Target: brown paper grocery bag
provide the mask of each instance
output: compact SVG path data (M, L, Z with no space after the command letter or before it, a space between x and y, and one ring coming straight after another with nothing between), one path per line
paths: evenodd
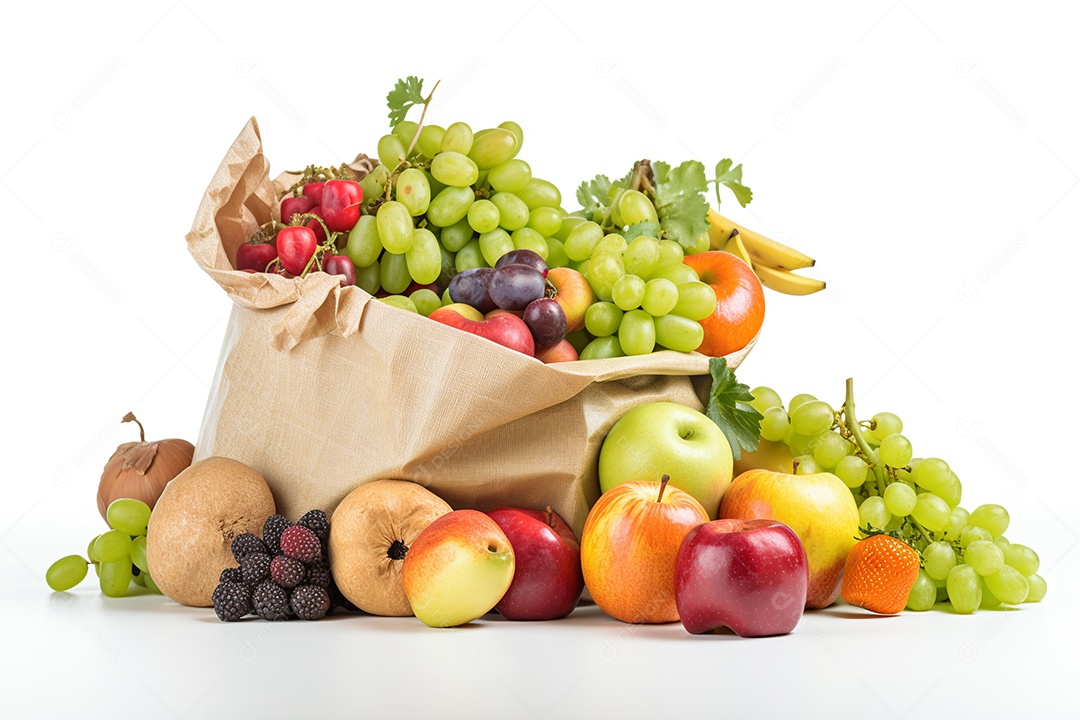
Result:
M235 301L196 446L195 460L217 455L238 459L262 473L273 491L279 512L293 520L312 508L331 511L357 485L384 477L420 482L456 508L490 509L501 505L541 508L550 505L580 535L589 508L600 494L596 466L601 443L614 422L636 405L662 400L702 407L690 378L709 374L707 356L662 351L644 356L549 365L481 338L376 301L357 286L341 288L337 277L316 272L303 279L234 271L235 252L261 224L277 217L279 193L296 179L286 175L272 181L254 117L236 139L207 189L187 240L192 257ZM738 366L748 349L727 358L730 367Z

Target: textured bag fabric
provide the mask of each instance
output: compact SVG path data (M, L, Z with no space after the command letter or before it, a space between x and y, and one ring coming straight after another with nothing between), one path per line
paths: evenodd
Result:
M645 356L547 365L484 339L376 301L359 287L341 288L337 277L316 273L302 279L234 271L235 251L262 224L278 216L277 197L297 179L286 174L272 181L254 118L238 136L207 189L187 241L195 260L235 301L195 450L195 460L219 454L251 465L268 480L280 513L293 520L308 510L319 507L329 514L356 485L382 478L410 479L427 487L455 508L553 507L580 536L588 510L600 494L596 468L601 442L612 425L631 407L663 399L702 409L693 378L701 390L708 373L708 357L666 351ZM737 367L750 347L728 358L729 367Z

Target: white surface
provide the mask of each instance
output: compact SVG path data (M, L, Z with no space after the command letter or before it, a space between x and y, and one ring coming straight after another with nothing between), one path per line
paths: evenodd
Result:
M1068 707L1077 640L1077 484L1071 449L1078 398L1073 359L1080 194L1075 18L1059 8L995 12L980 4L879 1L844 5L726 5L705 15L692 4L665 2L656 10L551 2L410 10L406 5L265 3L245 12L221 3L151 1L110 12L90 3L55 9L22 2L6 13L4 142L0 146L0 203L7 226L3 308L7 375L4 423L7 495L0 511L1 631L6 643L0 675L0 710L6 716L87 716L131 712L167 717L246 717L266 708L377 716L572 717L714 715L914 717L977 708L986 716L1063 715ZM206 612L183 609L161 598L103 600L90 582L70 596L51 596L41 578L52 559L82 549L102 527L94 506L97 477L112 448L135 432L115 421L134 409L154 437L196 435L228 308L226 296L192 263L182 243L204 186L247 117L258 116L274 171L336 161L373 148L385 128L384 95L406 73L444 81L430 120L484 127L512 117L525 127L524 159L565 193L594 173L620 174L638 157L742 161L756 200L746 211L726 197L723 208L737 220L813 253L830 290L807 299L769 295L765 332L739 375L746 383L840 400L845 377L854 376L862 412L889 409L901 415L918 454L945 456L965 483L965 506L1001 501L1013 514L1009 537L1038 549L1050 590L1043 604L964 617L939 612L880 619L838 608L808 617L791 637L759 641L689 637L677 626L630 628L587 611L559 623L510 626L495 620L457 631L430 631L415 621L366 618L315 623L223 625Z

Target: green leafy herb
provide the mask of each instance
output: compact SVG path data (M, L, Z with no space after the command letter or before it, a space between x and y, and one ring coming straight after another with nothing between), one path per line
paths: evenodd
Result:
M746 207L752 200L753 194L750 188L742 184L742 163L733 167L733 160L729 158L724 158L717 164L715 170L716 178L708 182L714 184L718 205L721 204L720 186L724 185L731 190L742 207Z
M656 161L652 163L653 174L654 200L661 226L668 238L678 241L685 247L692 245L695 240L709 229L707 217L708 204L704 197L708 187L703 164L697 161L686 161L673 169L666 162Z
M705 414L723 431L731 447L733 457L736 461L741 458L741 451L753 452L757 448L760 435L760 422L763 416L749 404L754 399L747 385L738 382L733 371L727 367L726 358L710 358L709 367L713 382Z
M394 87L387 95L387 104L390 111L388 115L390 122L390 128L394 127L404 120L409 110L416 105L426 104L427 100L422 96L423 80L414 76L409 76L404 80L398 79Z
M577 190L576 196L583 209L583 217L591 218L593 211L607 208L610 202L609 193L612 188L612 182L607 176L598 174L594 179L582 182Z
M658 238L660 233L660 226L656 223L648 221L641 221L629 226L627 230L621 233L626 242L628 243L640 236L646 236L654 238Z

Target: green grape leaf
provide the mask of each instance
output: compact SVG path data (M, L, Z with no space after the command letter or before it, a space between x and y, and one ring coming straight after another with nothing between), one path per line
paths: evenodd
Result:
M590 217L595 210L607 208L609 201L608 195L612 187L612 182L607 176L599 174L593 179L582 182L576 192L577 199L582 206L584 217Z
M750 188L742 184L742 163L733 167L733 160L729 158L724 158L717 164L715 170L716 178L712 182L715 186L717 201L721 204L720 186L724 185L731 190L742 207L746 207L752 200L753 194Z
M640 236L646 236L654 238L658 238L660 227L658 224L650 221L641 221L630 226L624 231L621 234L627 243L628 243Z
M426 102L422 94L423 80L413 76L409 76L404 80L398 79L394 87L387 95L387 104L390 111L388 115L390 122L390 128L394 127L404 120L408 112L413 106L422 104Z
M727 367L726 358L710 358L709 366L712 382L706 414L724 433L731 448L733 459L740 460L742 451L752 452L757 449L760 436L760 422L763 416L749 404L754 398L748 386L738 382L733 371Z
M686 161L673 169L666 162L656 161L651 163L654 175L654 201L661 226L668 238L678 241L685 247L692 246L695 240L709 229L707 217L708 204L704 197L708 187L703 164L697 161Z

